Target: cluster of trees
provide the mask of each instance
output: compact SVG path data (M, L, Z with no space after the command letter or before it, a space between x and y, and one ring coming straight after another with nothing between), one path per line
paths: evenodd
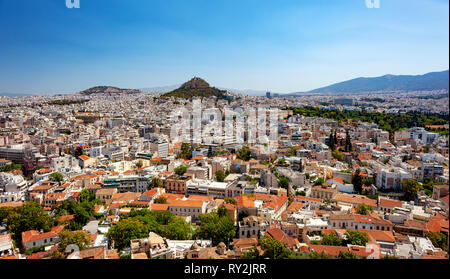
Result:
M26 202L23 206L15 208L8 207L4 207L0 208L0 221L6 222L6 227L8 232L9 232L16 243L21 243L21 233L30 230L34 230L48 232L56 223L55 219L51 217L44 211L42 206L37 202Z
M344 162L344 155L339 150L335 150L333 151L332 152L332 156L335 160L336 158L337 160L342 162L343 160Z
M245 161L249 161L251 157L251 152L248 146L244 146L239 150L238 150L237 154L237 158L242 160Z
M369 241L368 236L364 233L354 230L347 230L345 235L347 239L341 239L337 234L333 232L329 234L322 234L322 240L320 243L321 245L334 246L347 246L348 244L361 246L365 246L368 241Z
M63 253L67 252L68 253L74 252L71 249L71 245L76 245L80 251L89 248L92 243L92 241L90 238L88 233L83 231L74 232L69 230L64 230L59 234L60 240L60 244L59 242L58 250Z
M221 170L217 170L219 171L216 171L215 176L216 174L216 180L219 182L223 182L226 177L227 176L225 172Z
M23 170L23 165L21 164L16 164L12 162L9 164L7 164L0 168L0 172L11 172L17 169Z
M189 223L186 222L183 218L175 216L169 212L159 212L151 211L147 209L141 210L132 210L127 216L123 218L116 224L111 227L107 234L114 243L115 248L121 250L128 248L132 239L138 239L148 237L149 232L154 232L166 238L177 240L191 239L193 234L193 230Z
M187 170L187 167L183 165L182 165L178 166L178 167L174 169L174 171L176 175L181 176L185 174Z
M162 188L163 186L161 179L158 178L158 177L154 177L148 182L148 186L147 189L149 190L155 188Z
M316 186L322 185L325 181L325 178L324 177L320 177L316 179L314 183L315 187Z
M288 189L289 183L289 179L283 176L281 176L278 180L278 186L285 189Z
M201 214L200 217L201 225L197 230L195 235L200 238L205 239L211 239L214 246L221 242L228 244L235 237L236 233L236 228L232 220L226 215L226 211L224 207L221 207L220 209L211 213Z
M154 203L159 204L167 204L167 199L164 197L159 197L155 199L154 202Z
M447 251L447 237L449 237L445 234L441 233L430 232L427 232L426 237L429 238L433 245L433 246L441 248L443 251Z
M449 129L443 128L427 128L427 131L431 132L438 133L442 136L449 136Z
M172 215L170 212L157 212L146 209L140 210L132 210L127 216L123 218L116 224L111 227L107 234L117 249L122 250L129 247L131 239L138 239L148 237L149 232L154 232L165 238L176 240L196 239L198 238L207 239L211 239L214 246L221 242L228 243L236 236L236 228L233 222L226 214L226 210L223 206L219 210L209 213L200 215L201 225L194 231L190 224L186 222L183 218Z
M419 191L423 188L422 187L416 180L410 179L406 179L404 180L403 180L401 184L402 184L403 198L406 201L413 201L417 199Z
M260 252L257 248L253 247L242 255L241 259L332 259L333 256L324 253L310 252L297 252L287 249L285 245L281 242L275 239L270 238L266 237L259 240L259 245L262 251ZM358 258L355 253L349 252L341 252L337 258L342 259L356 259Z
M59 172L55 172L49 175L49 179L54 182L58 182L59 183L63 181L64 180L64 176Z
M335 130L334 134L332 133L330 133L328 143L328 145L331 150L331 151L335 151L336 150L337 140L337 135Z
M357 213L363 215L367 215L371 212L373 212L373 210L372 206L366 205L364 203L355 208L356 212Z
M425 177L423 180L423 187L425 194L429 195L427 196L432 196L433 192L433 185L437 184L433 179L429 177Z
M182 158L183 159L188 160L192 159L192 148L190 144L185 142L183 144L182 142L181 150L179 154L177 156L178 158Z
M80 193L79 199L80 201L79 203L71 201L65 201L60 205L53 208L56 213L56 218L66 215L74 215L74 219L70 220L68 224L67 228L71 230L81 230L93 217L100 218L103 214L96 214L94 210L96 204L101 204L101 201L96 199L94 193L89 193L88 189L83 189Z
M297 108L291 108L294 112L294 114L300 114L309 117L316 116L331 119L338 121L343 121L349 119L359 120L365 122L372 122L378 124L379 128L390 132L394 132L404 128L420 127L424 127L428 125L440 125L449 123L449 115L434 113L407 112L402 114L398 113L394 114L374 112L358 111L349 111L333 109L328 110L307 106L309 107Z
M354 187L354 191L358 193L362 193L363 179L360 173L360 169L357 169L352 177L351 183L352 183Z

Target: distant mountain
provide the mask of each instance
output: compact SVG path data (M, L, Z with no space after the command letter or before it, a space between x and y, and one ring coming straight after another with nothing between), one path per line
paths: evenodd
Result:
M180 87L182 85L180 84L176 84L178 85L164 86L155 87L143 88L139 89L144 92L151 92L162 93L166 93L174 90Z
M105 93L122 94L129 94L140 93L140 90L134 89L123 89L115 87L107 86L96 86L80 92L80 94L86 95L97 94Z
M182 84L179 88L167 93L163 94L162 97L170 97L183 98L188 99L194 97L207 97L205 98L216 96L214 97L222 98L225 94L227 90L221 90L211 86L204 80L198 77L194 77L194 78Z
M433 72L422 75L386 75L379 77L374 77L370 78L362 77L334 84L307 92L308 93L325 93L329 94L338 93L357 93L368 92L391 91L422 91L445 90L449 90L449 70L439 72Z

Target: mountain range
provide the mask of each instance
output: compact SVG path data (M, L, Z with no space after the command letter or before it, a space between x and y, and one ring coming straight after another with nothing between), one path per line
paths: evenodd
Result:
M346 93L380 92L382 91L387 92L393 92L400 91L404 92L411 91L420 91L449 90L449 70L438 72L433 72L422 75L386 75L378 77L361 77L320 88L306 92L307 93L325 93L329 94Z

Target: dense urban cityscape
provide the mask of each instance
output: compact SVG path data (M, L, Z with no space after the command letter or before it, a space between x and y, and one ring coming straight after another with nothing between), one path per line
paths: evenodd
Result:
M442 272L449 261L449 90L449 0L320 0L168 0L38 0L0 1L0 274L34 278L42 276L77 276L127 278L138 273L148 277L177 278L239 278L272 279L296 277L366 277L374 273L383 277L410 278Z
M0 120L0 258L7 259L297 259L338 258L448 259L449 140L448 91L377 94L281 96L267 92L266 96L250 96L216 89L200 78L194 78L172 92L166 93L98 87L74 94L18 97L1 97ZM181 139L174 129L180 120L170 115L181 109L192 111L200 104L204 111L215 108L225 116L225 110L255 108L255 119L271 119L256 130L249 113L243 113L242 140L234 130L223 130L206 141L203 133L200 140L189 137L197 131L191 116L182 125L189 135ZM251 134L266 136L276 124L276 150L267 149L267 142L251 141ZM204 130L210 119L203 117L200 128ZM269 117L269 110L277 110L276 119ZM231 124L236 129L238 120Z

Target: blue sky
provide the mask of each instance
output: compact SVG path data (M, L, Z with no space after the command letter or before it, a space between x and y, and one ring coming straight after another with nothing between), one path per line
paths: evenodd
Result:
M266 90L283 93L309 90L360 76L377 76L387 74L422 74L449 69L449 0L380 0L380 9L367 9L364 0L128 0L80 0L81 9L66 9L65 0L0 0L0 92L21 93L72 93L97 85L108 85L126 88L139 88L179 84L195 76L204 77L212 86L242 89Z

